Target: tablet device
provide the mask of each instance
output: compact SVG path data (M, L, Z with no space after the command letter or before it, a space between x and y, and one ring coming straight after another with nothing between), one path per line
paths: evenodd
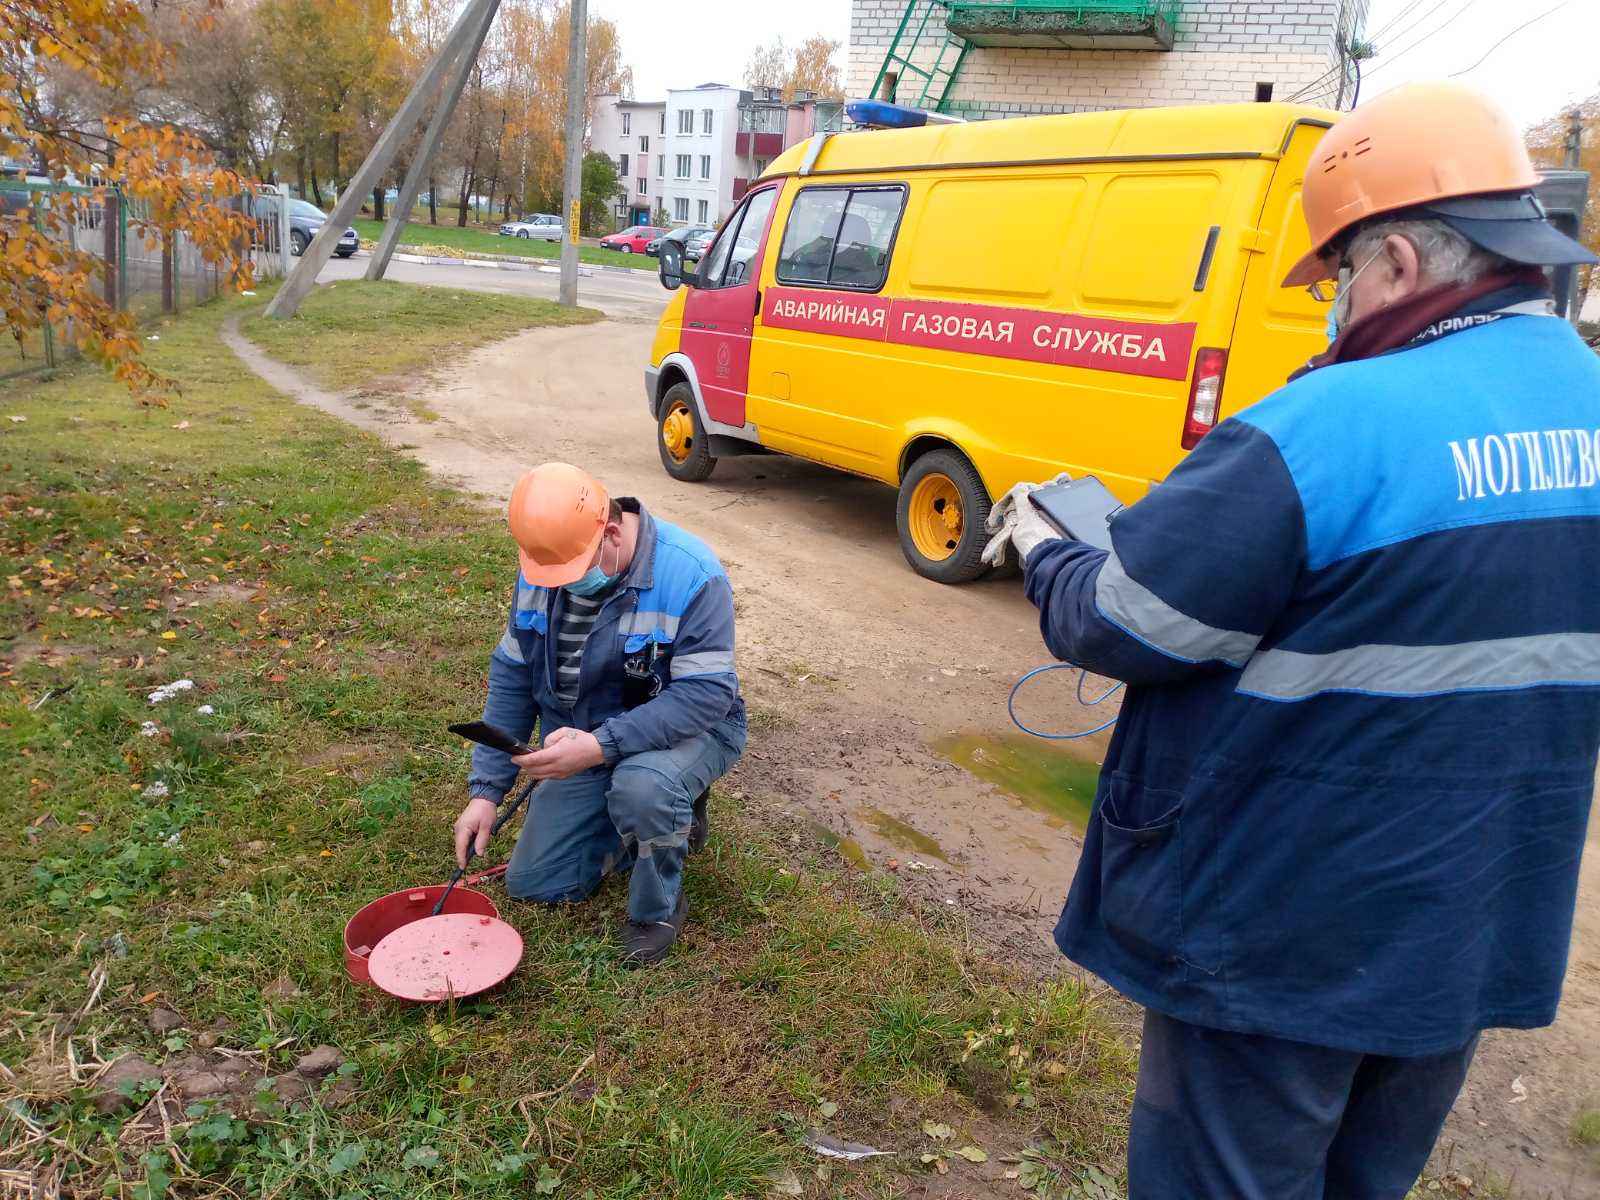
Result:
M1111 550L1109 519L1124 506L1095 476L1085 476L1080 478L1047 485L1029 493L1029 500L1048 522L1066 536L1105 550Z

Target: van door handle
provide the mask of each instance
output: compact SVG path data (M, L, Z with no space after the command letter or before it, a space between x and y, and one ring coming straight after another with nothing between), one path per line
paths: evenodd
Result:
M755 290L753 315L757 316L761 313L762 299L761 292L759 288Z

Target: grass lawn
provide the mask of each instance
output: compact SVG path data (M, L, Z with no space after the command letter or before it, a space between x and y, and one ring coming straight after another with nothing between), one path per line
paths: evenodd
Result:
M447 255L454 252L507 255L556 259L559 255L560 244L540 240L501 236L491 230L458 227L453 224L430 225L424 222L411 222L406 225L402 239L403 244L422 247ZM579 245L579 260L584 263L655 270L656 260L642 255L625 254L587 245ZM384 222L362 218L350 223L364 241L375 241L381 233Z
M449 877L449 824L463 801L467 751L443 726L480 710L487 652L500 633L513 559L501 524L371 438L269 391L216 341L219 322L256 301L217 302L160 325L151 360L184 387L169 408L139 408L92 366L9 385L0 423L0 749L8 819L0 825L1 1178L28 1193L149 1200L164 1194L247 1197L572 1197L901 1196L948 1170L938 1194L1114 1197L1090 1168L1118 1173L1132 1061L1074 982L1032 983L968 951L960 914L911 912L892 879L845 870L835 855L746 820L734 795L715 795L712 844L688 866L689 929L667 963L647 973L622 970L616 936L625 890L611 882L594 901L562 912L515 904L486 884L526 942L521 968L497 994L449 1006L405 1006L348 983L340 960L341 925L363 903L389 891ZM370 301L347 306L334 288L308 303L302 336L268 344L286 357L315 345L328 373L369 367ZM325 1043L345 1061L306 1097L206 1098L218 1071L285 1080L298 1057ZM90 1100L97 1067L132 1052L169 1071L168 1083L127 1084L128 1110L106 1115ZM382 349L404 355L450 320L425 290L391 308ZM803 1143L811 1129L898 1152L853 1165L819 1157ZM153 705L147 693L181 678L195 686ZM173 1027L152 1027L158 1007L179 1014Z
M277 285L269 284L259 288L258 312L241 323L243 332L275 359L303 368L324 386L337 387L379 374L407 376L457 354L529 327L581 324L602 320L603 314L591 308L567 308L548 300L385 281L324 283L312 292L291 320L270 319L258 313Z

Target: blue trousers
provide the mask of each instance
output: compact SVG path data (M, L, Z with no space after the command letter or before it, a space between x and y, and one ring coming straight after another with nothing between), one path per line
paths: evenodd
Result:
M562 780L546 780L535 789L505 876L508 893L515 898L551 903L580 901L591 895L609 872L631 869L628 912L631 921L668 921L677 906L694 800L732 767L744 750L745 730L742 724L726 720L707 732L666 750L646 752L627 757L613 767L599 767Z
M1385 1057L1199 1027L1147 1010L1128 1154L1129 1200L1402 1200L1420 1174L1466 1076L1478 1038L1456 1051L1423 1058Z

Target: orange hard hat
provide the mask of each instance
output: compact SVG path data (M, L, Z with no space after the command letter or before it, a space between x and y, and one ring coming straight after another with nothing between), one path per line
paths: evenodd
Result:
M604 485L583 470L565 463L546 463L525 473L514 486L508 506L508 525L518 546L522 577L532 585L557 588L574 582L584 575L598 547L608 520L610 499Z
M1301 195L1313 249L1297 262L1283 281L1283 286L1305 285L1334 276L1321 259L1335 238L1366 218L1451 198L1532 190L1540 181L1521 136L1508 114L1481 93L1460 83L1436 82L1403 85L1354 110L1326 133L1312 152Z

